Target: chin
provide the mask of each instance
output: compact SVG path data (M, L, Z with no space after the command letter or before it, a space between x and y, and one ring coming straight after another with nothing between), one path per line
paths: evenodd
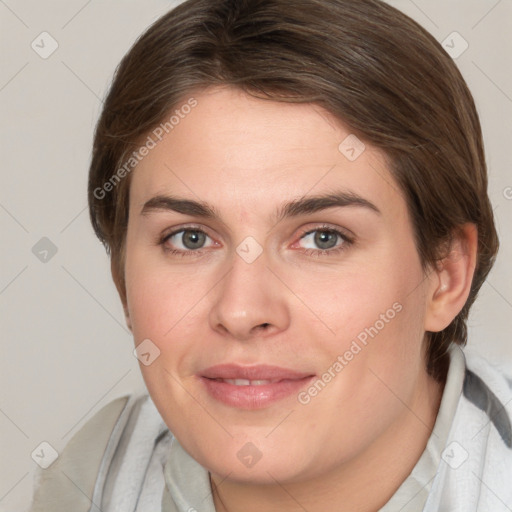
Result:
M259 448L249 440L242 444L236 443L236 447L220 447L217 454L208 449L201 455L197 454L194 458L204 467L221 478L228 477L230 481L263 485L287 482L298 482L314 476L308 473L308 468L314 466L314 471L318 472L318 464L312 466L312 462L308 463L303 457L304 451L297 448L292 448L294 457L289 450L265 447L263 442L259 444Z
M275 485L276 481L280 483L287 483L300 482L306 476L301 477L300 466L297 461L287 460L268 460L264 461L263 458L252 467L245 467L241 464L230 464L223 461L218 465L214 464L209 468L209 471L222 477L227 477L230 481L244 484L271 485Z

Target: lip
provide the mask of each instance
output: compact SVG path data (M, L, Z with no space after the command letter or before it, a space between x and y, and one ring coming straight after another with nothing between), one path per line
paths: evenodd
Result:
M216 400L228 406L244 409L259 409L270 406L278 401L297 393L313 379L314 375L310 373L300 372L282 367L265 365L245 366L233 364L223 364L210 367L202 372L199 377L209 395ZM253 381L273 381L268 383L256 385L251 384L245 385L236 385L219 379L235 380L239 379Z

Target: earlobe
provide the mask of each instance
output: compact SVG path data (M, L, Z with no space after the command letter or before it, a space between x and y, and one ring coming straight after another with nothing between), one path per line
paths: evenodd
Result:
M425 320L425 331L438 332L447 327L462 309L469 295L476 264L478 237L476 225L468 223L463 225L454 235L448 255L440 261L430 275L431 286L429 290L428 301Z

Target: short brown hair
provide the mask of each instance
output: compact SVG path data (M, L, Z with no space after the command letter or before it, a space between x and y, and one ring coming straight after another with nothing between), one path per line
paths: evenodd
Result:
M99 193L148 132L164 120L169 112L195 91L218 85L230 85L259 98L280 101L317 104L336 116L361 139L381 149L388 157L390 169L406 200L414 228L415 241L424 269L434 266L459 226L469 222L478 227L477 265L469 297L460 313L444 331L426 334L427 370L436 378L441 378L450 342L465 344L467 337L466 322L469 310L494 261L499 246L487 189L487 175L480 124L472 96L459 70L438 42L418 24L394 8L379 0L187 0L156 21L137 41L118 66L95 133L88 189L90 215L95 232L111 253L114 279L124 299L124 246L128 217L128 198L130 174L111 187L108 194Z

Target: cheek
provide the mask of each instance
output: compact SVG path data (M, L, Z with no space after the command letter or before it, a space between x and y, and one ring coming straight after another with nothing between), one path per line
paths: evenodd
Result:
M326 370L341 356L345 378L336 380L339 394L349 397L356 389L362 404L381 394L382 383L371 373L370 368L393 389L408 389L424 363L422 356L423 322L426 305L423 282L424 277L419 262L415 257L414 246L384 252L372 263L344 270L336 280L332 276L317 280L315 286L309 288L309 294L305 283L299 286L298 295L306 297L324 324L329 327L331 335L319 337L317 332L309 326L307 320L302 320L301 330L308 333L311 340L316 339L318 343L316 350L326 362ZM407 266L402 261L409 261Z
M173 328L192 306L194 298L197 293L194 288L194 280L177 279L165 266L153 256L138 248L131 248L128 244L125 268L125 276L127 295L127 303L135 340L137 342L146 337L156 341L165 339Z
M411 264L407 269L391 262L387 265L384 258L379 258L379 265L369 263L343 268L336 272L317 273L313 276L304 272L288 273L287 282L300 301L296 301L295 310L304 309L303 313L295 316L294 320L303 324L303 328L308 330L308 323L311 330L327 334L324 339L329 340L335 350L346 349L352 340L358 337L363 342L378 330L379 336L387 333L396 333L406 325L416 325L418 321L418 314L423 311L424 306L418 285L422 281L421 267Z
M140 365L140 369L147 387L162 415L176 431L180 432L181 423L176 425L176 417L168 418L169 410L173 411L177 409L189 411L184 417L184 424L192 424L199 412L193 408L187 407L189 398L182 384L178 384L176 380L189 375L194 362L190 355L201 351L201 347L197 347L197 340L201 338L197 332L199 308L195 307L200 301L200 296L205 294L205 286L200 286L201 279L191 278L185 273L170 272L168 266L162 263L163 260L136 248L132 252L127 251L125 270L128 308L131 321L134 340L137 345L147 338L158 347L160 354L150 365Z

